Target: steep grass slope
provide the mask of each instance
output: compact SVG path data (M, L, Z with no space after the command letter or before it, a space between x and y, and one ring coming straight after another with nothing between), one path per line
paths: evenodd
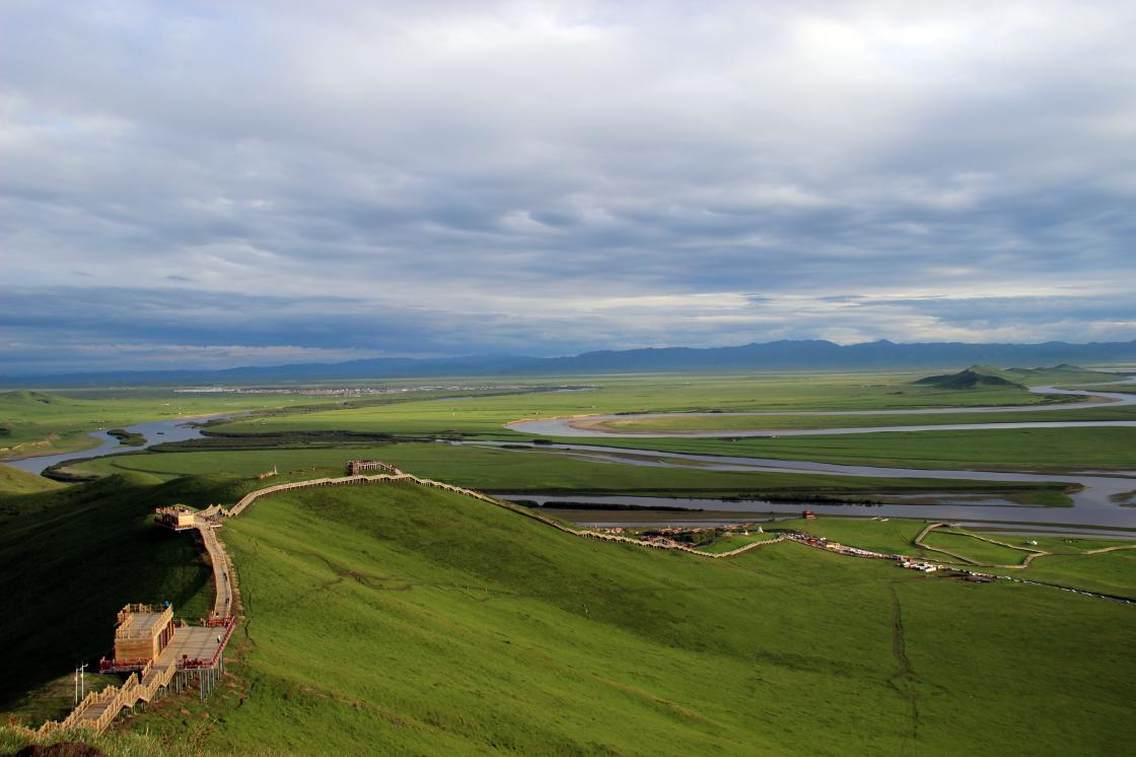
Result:
M203 504L224 491L207 480L183 480L156 487L151 477L134 474L109 477L94 483L50 492L5 498L6 513L0 520L0 647L4 653L3 674L0 678L0 709L12 706L24 693L70 671L80 662L94 663L112 647L115 614L125 603L172 601L182 617L204 616L212 599L209 574L190 535L175 534L155 528L149 516L154 506L180 501Z
M407 485L314 490L266 499L225 527L224 536L238 567L247 616L243 630L242 699L219 694L206 719L152 711L140 723L175 744L189 738L197 749L242 753L469 753L474 752L652 754L854 753L1005 754L1125 753L1136 747L1136 728L1128 710L1136 689L1130 645L1135 622L1131 607L1043 588L1013 585L975 586L898 570L889 564L844 558L785 543L734 559L714 561L574 538L512 513L467 498Z
M23 494L54 490L60 488L62 484L32 473L6 465L0 464L0 497L16 494Z

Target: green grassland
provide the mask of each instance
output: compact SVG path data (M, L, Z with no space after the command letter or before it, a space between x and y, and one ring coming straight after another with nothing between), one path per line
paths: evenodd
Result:
M777 374L710 376L641 375L573 378L574 384L595 387L584 391L545 391L557 383L551 378L540 384L502 384L500 389L465 392L439 389L348 401L292 395L178 394L165 390L124 390L63 394L51 392L11 392L0 394L0 422L10 433L1 440L0 457L41 454L93 444L89 430L160 418L253 410L253 417L213 426L212 431L229 435L304 433L313 437L305 443L319 446L338 435L342 444L355 443L349 433L377 435L466 435L505 438L523 436L502 428L510 420L602 413L646 411L801 411L1041 403L1045 399L1010 385L961 390L946 390L914 384L917 374L861 373L797 375ZM829 416L795 415L742 418L718 415L663 419L663 424L721 424L725 434L733 424L774 428L1023 420L1023 415L994 413L926 416ZM971 455L965 436L895 443L895 462L921 448L927 455L913 465L965 467L976 462L1015 467L1024 447L1016 444L988 445ZM1061 455L1056 442L1041 450L1041 457L1052 456L1069 468L1069 460L1088 467L1128 467L1132 445L1085 442L1074 455ZM1028 415L1029 420L1134 419L1136 408L1065 409L1056 408ZM838 439L832 446L849 446L843 460L887 464L888 449L858 455L854 447L886 446L883 436ZM745 454L743 446L772 442L785 448L783 454L774 449L769 456L793 457L794 444L805 457L825 441L811 438L745 441L730 451ZM300 440L252 436L266 445L298 446ZM686 449L723 443L713 440L681 440ZM666 449L668 440L641 439L634 443ZM1037 439L1041 442L1081 431L1060 431ZM837 452L817 459L839 461Z
M791 544L772 545L723 561L579 539L477 500L408 484L301 491L262 500L221 532L239 573L245 614L227 682L202 706L193 695L169 696L94 741L111 753L526 753L689 754L693 744L706 753L925 753L1021 754L1126 753L1136 745L1136 725L1128 716L1136 664L1126 647L1134 624L1131 607L1045 588L1013 584L973 585L899 570L889 563L841 557ZM109 646L114 609L127 601L170 599L191 608L208 602L190 537L163 533L143 522L147 508L172 501L231 501L254 482L195 477L158 485L136 475L21 498L42 500L5 527L0 558L24 572L4 577L5 617L47 619L70 632L34 635L29 621L3 627L0 642L26 660L5 681L47 681ZM911 538L921 522L830 519L777 524L823 532L859 547ZM32 540L44 546L30 567L21 559ZM20 741L0 728L0 746L14 750ZM18 713L36 711L8 696ZM34 596L40 586L50 586L50 600Z
M797 437L726 439L587 439L586 443L667 451L813 461L841 464L914 468L1061 471L1084 469L1115 470L1136 470L1136 428L1112 428L998 429L970 431L883 432L874 434ZM580 441L564 438L565 442Z
M48 720L57 720L65 716L74 706L75 681L73 672L58 677L32 689L24 696L9 704L6 709L0 710L4 720L17 723L37 725ZM84 672L82 687L85 693L96 692L121 683L120 677L112 674L99 674L96 666ZM4 732L0 726L0 749L4 749Z
M1017 413L988 413L937 415L786 415L728 416L714 411L800 411L960 406L1039 405L1045 399L1012 385L966 390L943 390L911 383L912 374L818 374L807 376L652 376L588 378L595 391L529 394L456 400L450 399L402 402L398 404L253 417L211 427L212 433L250 435L344 433L409 435L418 434L485 436L502 439L521 435L504 429L504 424L520 419L663 411L678 415L646 419L612 419L611 428L628 432L730 432L758 429L770 430L966 423L1008 423L1026 421L1134 421L1136 407L1076 409L1061 408L1061 403L1025 416ZM702 411L711 415L682 415L688 411Z
M0 499L5 495L30 493L60 488L61 484L38 475L34 474L9 466L0 464Z
M107 478L95 483L48 492L5 497L0 514L0 646L5 650L4 675L0 677L0 707L11 706L24 692L36 688L71 670L78 661L95 663L109 649L115 614L126 602L172 600L180 616L194 618L205 615L212 600L209 574L191 537L154 528L150 516L153 507L183 500L193 503L198 486L183 481L156 487L152 477L135 474ZM211 497L221 492L211 486Z
M1050 553L1032 561L1025 571L999 570L995 569L988 572L1040 581L1136 599L1136 548L1097 554L1088 554L1092 551L1119 545L1133 546L1136 542L1078 537L1026 536L989 533L988 537L1013 545Z
M1034 580L1136 599L1136 550L1129 549L1101 554L1085 554L1091 550L1117 546L1131 546L1136 542L1078 537L1026 536L988 532L975 532L1013 546L1052 553L1035 559L1026 569L1000 569L988 566L980 568L983 572ZM928 525L927 521L912 519L873 519L822 517L815 520L777 521L776 528L802 531L843 543L889 554L901 554L943 562L951 561L946 555L914 546L914 538ZM989 556L993 562L1009 565L1018 564L1026 553L999 547L966 537L953 538L951 547L937 541L936 530L926 542L980 561ZM986 553L988 546L1000 551Z
M1063 364L1054 366L1034 368L1025 368L1013 367L1005 369L989 366L972 366L969 370L1000 377L1027 386L1068 384L1078 386L1089 383L1114 381L1124 378L1126 374L1084 368L1076 365Z
M502 435L504 423L525 418L543 418L625 412L720 412L857 410L961 406L1033 405L1047 403L1045 398L1013 386L956 391L913 385L916 374L865 373L861 374L769 374L717 376L651 375L577 378L578 382L595 386L593 391L584 391L422 401L239 420L216 427L227 433L255 433L325 429L411 434L456 432Z
M0 437L0 458L16 458L86 449L99 444L88 433L97 429L179 417L196 417L213 414L312 403L312 399L283 395L194 395L155 390L139 389L84 393L80 396L48 391L13 391L0 393L0 426L8 431Z
M1128 753L1136 749L1136 724L1129 716L1136 689L1132 606L1009 581L977 586L781 542L720 561L577 538L477 500L407 484L299 491L262 500L221 530L239 575L245 612L227 682L202 706L193 695L169 696L94 741L111 753L479 753L644 754L861 753L1000 754ZM68 670L109 650L115 611L128 601L172 601L181 617L203 616L212 600L207 570L191 536L157 530L147 516L158 504L231 502L258 484L254 475L278 466L278 481L336 474L347 457L378 457L419 475L494 491L866 499L918 491L988 493L1034 504L1066 504L1060 483L1023 490L1021 484L708 471L602 462L544 452L342 438L336 433L509 435L500 425L516 418L649 410L812 410L1036 403L1044 400L1007 384L952 391L915 385L908 374L827 374L816 376L645 376L572 379L596 389L448 399L401 397L325 411L306 396L218 395L207 402L255 403L266 415L216 427L228 433L307 432L310 437L275 437L263 448L144 452L91 460L71 467L101 480L63 488L0 467L0 642L8 657L0 684L0 710L28 721L62 715ZM1004 430L786 439L601 441L656 449L893 465L1131 469L1136 429ZM19 432L2 439L66 445L94 424L115 427L153 418L174 394L0 394L0 425ZM983 571L1136 598L1136 550L1086 554L1117 541L1031 537L1047 552L1027 567ZM944 559L911 543L926 521L824 518L766 524L769 529L798 529L868 549ZM979 561L1020 562L1023 552L936 530L927 541ZM724 551L773 534L723 538L709 548ZM0 753L17 750L20 739L0 726ZM997 540L1025 547L1026 537L996 535Z
M925 536L922 542L930 547L942 550L977 563L995 565L1021 565L1029 553L1025 550L1007 547L981 540L963 532L947 529L936 529ZM940 555L938 559L951 559Z
M166 478L204 473L243 477L276 468L282 472L306 471L311 475L339 475L348 457L379 458L421 475L469 487L494 491L584 493L628 492L696 496L818 496L863 499L886 493L896 494L926 492L991 493L1012 498L1025 504L1068 505L1061 483L1037 486L935 479L897 479L781 473L717 472L688 467L668 468L581 460L550 452L497 449L430 443L402 443L354 448L245 450L241 451L156 452L110 456L67 467L69 472L92 475L106 475L118 472L140 472Z
M590 427L613 434L680 433L720 433L725 436L733 432L750 431L806 430L832 428L864 428L881 426L940 425L976 423L1012 423L1019 422L1136 420L1136 408L1130 406L1097 408L1041 410L1027 414L999 412L961 413L922 415L860 415L852 416L830 415L729 415L717 414L703 415L677 414L658 417L614 419L588 423Z
M913 556L929 557L932 553L919 550L913 543L915 538L927 525L927 521L912 519L875 519L820 517L815 520L793 519L776 522L778 528L800 531L841 543L888 554L902 554Z
M707 543L698 545L698 549L712 553L725 553L755 543L764 543L772 541L778 537L778 533L759 533L755 531L747 534L736 532L727 532Z
M1075 388L1079 390L1091 391L1114 392L1127 394L1136 393L1136 384L1130 383L1120 385L1110 384L1087 385L1083 386L1077 385Z
M1136 550L1125 550L1102 554L1090 555L1071 554L1046 556L1035 560L1023 575L1031 579L1132 598L1136 598L1136 582L1133 577L1136 572Z
M202 708L191 701L170 701L135 719L132 727L208 753L470 753L477 752L690 754L811 753L1051 754L1127 752L1136 742L1136 725L1126 715L1133 695L1132 608L1043 588L1008 584L973 586L783 543L723 561L580 540L482 503L410 485L301 493L265 500L227 527L224 536L238 566L246 611L238 685ZM129 745L130 734L118 734L112 744Z
M395 391L391 393L350 397L301 394L209 392L204 393L176 392L171 389L133 388L93 390L0 392L0 459L25 457L86 449L96 445L97 441L88 436L89 431L164 419L250 412L264 413L276 416L327 408L364 408L455 396L473 397L545 391L550 387L548 381L488 381L481 379L472 387L461 385L443 386L436 380L371 382Z

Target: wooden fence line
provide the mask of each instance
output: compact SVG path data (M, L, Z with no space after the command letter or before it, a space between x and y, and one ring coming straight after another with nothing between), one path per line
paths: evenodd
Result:
M282 492L314 487L379 483L406 481L471 497L539 521L558 530L578 537L630 544L635 546L679 551L713 559L732 557L758 547L782 541L785 537L781 536L769 540L754 542L726 552L716 553L702 550L673 542L648 542L614 534L609 534L586 529L576 529L511 502L495 498L478 491L405 473L396 474L360 475L337 477L328 477L278 484L253 491L243 496L232 509L226 510L219 508L224 517L236 517L260 498Z
M231 508L213 505L197 513L194 525L213 566L215 597L213 618L231 619L235 602L236 578L232 570L231 561L216 533L220 518L235 518L260 498L283 492L324 486L357 485L406 481L471 497L535 520L573 536L650 548L679 551L713 559L732 557L753 549L785 540L783 535L770 540L754 542L726 552L713 553L672 542L647 542L619 535L574 528L512 502L495 498L478 491L404 473L384 473L371 476L363 475L328 477L272 485L247 493ZM96 733L104 731L124 708L132 707L140 701L150 702L161 689L168 685L177 671L176 661L155 666L154 662L148 663L139 674L134 672L119 686L113 686L88 694L63 721L48 721L38 729L19 728L29 737L39 738L76 728L93 729Z

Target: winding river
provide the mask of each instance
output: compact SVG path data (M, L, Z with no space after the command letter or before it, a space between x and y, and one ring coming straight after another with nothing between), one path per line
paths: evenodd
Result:
M1050 474L957 470L891 468L758 458L695 454L565 443L533 445L531 449L592 461L674 468L737 472L805 473L823 476L874 477L900 479L959 480L1033 484L1059 482L1081 486L1080 490L1070 494L1074 507L1048 507L1026 506L990 498L975 503L973 494L949 493L930 495L939 500L939 504L887 504L883 505L807 504L808 509L829 514L978 520L1096 526L1123 529L1136 527L1136 507L1122 507L1112 497L1136 491L1136 471L1105 475L1073 474ZM509 497L536 501L565 500L581 503L676 507L736 512L775 513L799 513L803 506L799 504L779 504L765 500L733 501L666 497L549 495L518 494ZM479 445L516 447L511 443L473 442Z
M1119 505L1118 499L1136 491L1136 470L1094 474L1085 472L1053 474L959 470L892 468L762 458L710 455L591 445L585 442L530 445L534 449L591 461L717 471L803 473L816 475L1034 483L1059 482L1077 485L1079 490L1071 494L1072 508L1030 507L990 498L977 503L965 494L940 494L938 504L840 505L830 504L808 504L809 509L833 514L939 518L975 522L1004 522L1093 526L1136 530L1136 507ZM579 426L583 422L623 421L667 417L674 414L653 413L630 415L613 415L517 421L506 425L511 430L533 435L578 438L719 438L809 436L895 432L1032 428L1136 427L1136 421L1058 421L889 426L795 430L762 430L703 432L630 432ZM965 413L1025 413L1059 409L1084 409L1136 405L1136 394L1116 392L1087 392L1043 386L1030 388L1033 393L1083 396L1085 401L1061 404L1006 407L965 407L883 410L729 413L738 416L803 415L939 415ZM660 497L594 496L516 494L510 496L542 502L560 500L601 505L619 505L679 507L718 511L788 514L801 511L801 505L781 505L762 500L738 501ZM517 447L516 443L477 443L509 448ZM1136 382L1136 377L1114 383L1127 384ZM688 415L721 416L717 413Z
M765 438L799 436L820 436L907 431L1101 427L1136 427L1136 420L1096 421L1040 421L846 427L815 429L768 429L693 431L660 431L596 428L595 424L614 422L624 423L677 417L692 418L799 416L860 416L982 414L987 413L1024 413L1078 409L1115 408L1136 404L1136 394L1117 392L1089 392L1059 389L1051 386L1030 387L1034 394L1083 396L1087 400L1080 402L999 407L947 407L876 410L741 412L718 413L652 413L616 414L521 420L506 424L506 428L518 432L542 436L573 437L698 438ZM1128 384L1136 382L1134 377L1114 384Z
M131 452L145 449L156 444L188 440L201 437L201 424L209 420L233 417L232 413L206 416L184 417L142 423L124 427L126 431L139 434L145 437L145 443L138 446L123 445L104 430L93 431L88 435L100 442L97 446L79 451L2 461L4 464L41 475L47 468L64 462Z
M1136 506L1120 506L1114 498L1136 492L1136 471L1054 474L875 467L748 457L711 455L569 443L519 445L514 441L480 441L459 443L508 449L519 447L599 462L718 471L808 473L813 475L1035 483L1060 481L1081 487L1072 495L1073 508L1028 507L987 497L978 502L964 494L935 494L938 504L837 505L808 504L810 510L835 514L948 519L969 522L1008 522L1071 527L1079 525L1118 529L1136 529ZM762 431L625 433L573 426L582 417L518 421L506 425L511 430L539 436L625 438L722 438L820 435L906 431L1035 428L1136 427L1136 421L1060 421L981 423ZM125 430L144 435L147 443L137 447L125 446L102 430L90 433L101 444L81 451L3 462L36 474L61 462L137 451L159 443L200 438L202 421L233 416L226 414L202 417L169 419L132 425ZM735 413L729 415L935 415L965 413L1025 413L1059 409L1082 409L1136 405L1136 394L1066 390L1051 387L1032 387L1034 393L1085 396L1085 401L1061 404L1006 407L966 407L881 410ZM536 495L530 493L507 496L537 501L562 500L583 503L678 507L705 510L705 514L691 513L696 518L708 517L715 511L785 514L799 513L802 507L759 500L744 501L638 496ZM592 416L585 420L658 418L666 413L630 415ZM1136 383L1136 377L1115 384Z

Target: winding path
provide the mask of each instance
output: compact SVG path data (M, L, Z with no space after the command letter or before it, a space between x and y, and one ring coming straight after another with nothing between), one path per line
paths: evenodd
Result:
M781 541L783 537L749 543L730 551L717 553L706 551L669 541L645 541L587 529L577 529L510 501L493 497L478 491L401 472L379 474L370 476L364 475L312 479L270 486L248 493L230 510L218 509L224 517L236 517L260 498L284 492L316 487L402 482L408 482L464 495L493 505L541 522L558 530L579 537L631 544L637 546L680 551L713 559L719 559L736 555L763 546Z
M816 546L807 534L787 533L768 540L755 541L726 552L710 552L667 540L646 541L594 530L574 528L532 510L478 491L400 472L320 478L272 485L247 493L231 509L215 505L196 514L194 523L212 563L215 597L210 625L224 627L218 654L222 653L235 625L235 614L239 608L235 573L230 558L215 532L223 519L237 517L258 500L276 494L318 487L409 482L467 496L508 510L574 536L650 548L678 551L712 559L723 559L784 541ZM179 666L172 655L165 654L146 665L140 673L131 673L123 684L90 693L63 721L48 721L38 729L19 728L31 739L38 740L77 729L102 733L121 711L141 702L150 702L171 685ZM927 526L913 541L917 546L942 553L967 563L977 564L974 560L922 543L925 535L944 524L934 523ZM890 555L832 544L819 547L859 557L890 559ZM1031 553L1023 565L999 567L1026 568L1032 558L1048 554L1039 550L1027 550ZM1112 547L1084 553L1093 554L1130 547Z

